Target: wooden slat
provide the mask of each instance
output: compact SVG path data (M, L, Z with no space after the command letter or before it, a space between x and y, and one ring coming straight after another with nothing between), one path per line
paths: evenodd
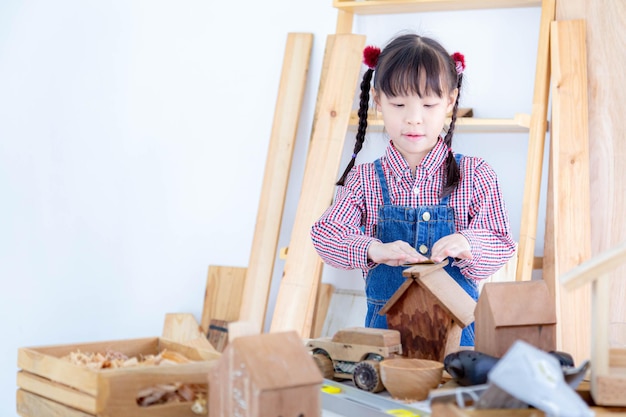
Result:
M313 39L313 35L309 33L289 33L287 39L268 153L266 160L264 177L251 252L246 275L239 318L257 327L260 333L263 329L272 277L277 252L277 248L293 153L305 89Z
M555 15L556 0L543 0L542 5L538 48L535 75L535 81L530 122L527 158L522 213L518 249L518 262L516 272L516 281L530 280L532 276L538 218L538 214L544 154L545 138L547 126L547 115L550 81L550 25Z
M328 35L315 112L313 130L306 163L302 187L289 245L289 255L285 264L284 273L279 289L272 319L271 332L294 330L303 338L310 337L317 291L322 269L321 260L312 246L310 235L310 228L332 201L337 175L361 65L362 50L365 44L365 36L349 34Z
M244 284L246 275L246 268L240 267L219 266L211 265L208 270L201 322L201 327L206 335L212 319L216 319L230 321L234 321L238 320L240 311Z
M552 85L552 118L550 162L550 182L548 196L549 209L546 218L547 225L546 232L546 256L548 261L544 263L544 277L556 302L557 320L557 349L570 353L578 364L590 358L591 332L591 290L588 285L569 292L562 291L558 280L561 275L590 258L590 225L589 172L589 152L587 114L587 69L585 39L585 22L581 20L553 22L551 36L552 47L551 56L553 80Z
M94 414L88 414L78 410L21 389L18 389L16 395L17 413L22 417L94 417Z

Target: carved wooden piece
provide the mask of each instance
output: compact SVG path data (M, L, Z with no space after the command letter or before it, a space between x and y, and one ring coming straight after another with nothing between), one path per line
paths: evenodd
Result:
M438 264L422 264L413 266L405 270L403 274L407 279L380 311L380 315L387 314L388 328L400 331L404 357L418 358L442 361L446 355L459 350L462 329L474 321L473 311L476 303L443 269L448 260Z

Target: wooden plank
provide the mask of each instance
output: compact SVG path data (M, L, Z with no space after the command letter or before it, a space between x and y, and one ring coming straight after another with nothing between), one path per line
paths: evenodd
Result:
M587 23L587 37L589 101L589 121L590 135L593 139L593 145L590 149L591 195L591 249L594 256L608 250L626 239L626 223L623 218L626 208L626 165L623 160L626 153L626 125L623 121L623 108L626 103L626 89L617 87L626 84L626 56L623 52L626 48L626 2L611 0L570 0L557 2L557 19L585 19ZM610 339L613 346L626 346L626 263L607 274L611 278L610 327Z
M271 332L295 330L302 338L310 337L318 285L321 277L322 263L311 243L310 228L332 201L336 179L361 66L362 52L365 42L365 36L349 34L328 35L316 106L311 140L307 157L301 193L296 213L289 246L289 255L285 264L284 273L279 289L270 329Z
M264 177L251 252L246 275L240 312L236 318L216 317L233 321L240 319L256 326L260 333L263 329L276 256L280 230L297 131L305 89L313 40L313 33L289 33L287 38L268 152L266 160Z
M574 357L576 364L590 358L591 339L590 335L591 295L589 285L570 292L562 291L558 279L561 275L589 259L591 255L590 244L589 153L587 117L587 66L585 49L585 22L581 20L553 22L551 35L552 49L551 58L553 79L552 100L552 118L550 164L549 211L546 217L546 256L552 257L544 266L544 277L556 302L557 320L556 337L558 350L566 351Z
M242 267L234 267L210 265L208 270L201 322L201 327L205 334L208 334L209 325L212 319L216 319L230 321L234 321L238 320L241 307L244 284L246 276L246 268Z
M550 84L550 25L555 15L556 0L543 0L540 23L540 27L533 96L533 100L530 121L527 158L522 213L518 249L518 262L516 272L516 281L530 280L532 276L538 218L538 214L547 123L547 114Z
M322 283L319 287L318 296L316 304L315 312L311 336L313 338L317 338L321 336L323 328L328 311L331 299L334 292L335 288L332 284Z
M22 417L94 417L94 414L88 414L76 409L68 407L59 403L21 389L18 389L16 395L17 413Z

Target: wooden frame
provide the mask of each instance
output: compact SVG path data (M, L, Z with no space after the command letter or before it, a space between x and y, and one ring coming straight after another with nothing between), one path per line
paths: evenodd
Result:
M591 394L596 404L606 406L626 406L626 349L609 349L609 335L610 281L607 274L620 265L626 262L626 241L594 257L560 276L560 282L565 290L572 291L591 283L592 311L592 319Z

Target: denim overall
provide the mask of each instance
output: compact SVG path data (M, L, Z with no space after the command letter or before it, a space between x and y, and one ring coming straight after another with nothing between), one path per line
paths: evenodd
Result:
M410 207L392 205L389 195L388 188L380 160L376 160L374 164L382 190L383 204L379 209L376 229L376 237L385 243L401 240L408 242L422 254L430 258L432 245L440 238L455 232L453 209L448 206L449 195L442 198L439 205ZM402 274L404 267L393 267L383 264L379 264L369 272L366 278L365 289L367 300L367 312L365 326L377 328L387 328L386 316L377 314L405 280ZM449 264L443 268L474 300L478 300L478 288L475 282L464 277L458 267L452 266L453 259L449 258ZM474 346L474 322L463 330L460 346ZM456 159L459 164L462 156L457 154Z

